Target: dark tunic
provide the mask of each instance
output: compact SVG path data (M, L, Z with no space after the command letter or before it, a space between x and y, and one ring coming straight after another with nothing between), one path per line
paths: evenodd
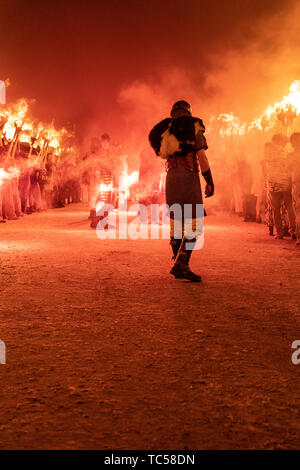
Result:
M179 204L182 210L182 214L187 217L194 217L203 215L200 210L197 215L197 205L202 205L203 203L200 180L198 171L191 171L182 167L174 167L167 170L166 181L166 204L170 207L174 204ZM184 211L184 205L188 204L191 205L191 213ZM174 218L174 214L171 213L169 217Z
M167 172L166 181L166 203L170 206L173 204L178 203L182 205L187 204L203 204L203 201L200 182L199 173L193 172L180 168L172 168Z

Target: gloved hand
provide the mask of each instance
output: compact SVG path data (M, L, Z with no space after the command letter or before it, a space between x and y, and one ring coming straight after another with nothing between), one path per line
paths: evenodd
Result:
M203 173L202 174L207 184L206 183L205 192L205 197L209 197L213 196L214 192L214 186L211 170L209 169Z
M210 185L206 184L205 191L205 196L206 198L209 197L213 196L214 192L214 187Z

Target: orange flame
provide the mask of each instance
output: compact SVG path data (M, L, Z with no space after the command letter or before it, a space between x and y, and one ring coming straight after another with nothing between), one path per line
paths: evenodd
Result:
M65 135L66 137L67 132L64 128L59 130L55 129L54 125L47 126L40 123L36 123L28 116L29 104L25 99L20 99L18 102L10 106L4 105L0 107L0 130L2 130L2 134L7 142L11 142L15 137L21 142L26 142L34 146L38 146L42 148L46 142L48 149L57 156L62 152L62 140Z
M11 167L6 171L5 172L4 168L0 168L0 188L5 180L8 180L19 176L20 174L20 170L16 167Z
M113 184L107 184L101 183L99 186L99 191L102 192L109 192L113 190Z
M139 173L138 171L134 171L130 174L127 173L127 169L125 169L122 174L120 180L120 186L124 187L125 188L130 188L132 185L137 183L139 179Z
M217 119L220 127L218 133L222 136L242 136L254 130L269 130L280 120L286 127L290 126L294 118L300 115L300 80L296 80L290 86L288 95L283 97L283 99L273 105L269 105L263 113L249 123L241 123L238 117L237 117L232 113L228 113L220 114Z

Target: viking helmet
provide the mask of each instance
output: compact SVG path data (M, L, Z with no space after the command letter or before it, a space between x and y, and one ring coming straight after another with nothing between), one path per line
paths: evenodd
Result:
M171 117L175 117L173 116L179 111L187 112L187 113L191 115L192 113L191 107L189 103L183 100L182 100L175 102L171 110Z

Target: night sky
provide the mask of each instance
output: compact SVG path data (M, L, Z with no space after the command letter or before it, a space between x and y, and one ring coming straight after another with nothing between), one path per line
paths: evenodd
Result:
M34 1L1 0L0 37L1 41L0 60L0 79L10 78L11 84L7 99L11 101L23 96L36 99L33 112L42 120L54 119L59 124L72 120L83 126L90 120L98 120L99 126L111 127L123 111L118 98L121 90L135 81L158 81L171 68L175 67L188 73L200 94L207 70L211 73L218 65L218 60L230 51L241 51L255 40L259 34L257 25L287 11L294 2L277 0L216 1L204 2L196 0L142 0L77 1L71 0ZM182 99L186 95L182 89Z

